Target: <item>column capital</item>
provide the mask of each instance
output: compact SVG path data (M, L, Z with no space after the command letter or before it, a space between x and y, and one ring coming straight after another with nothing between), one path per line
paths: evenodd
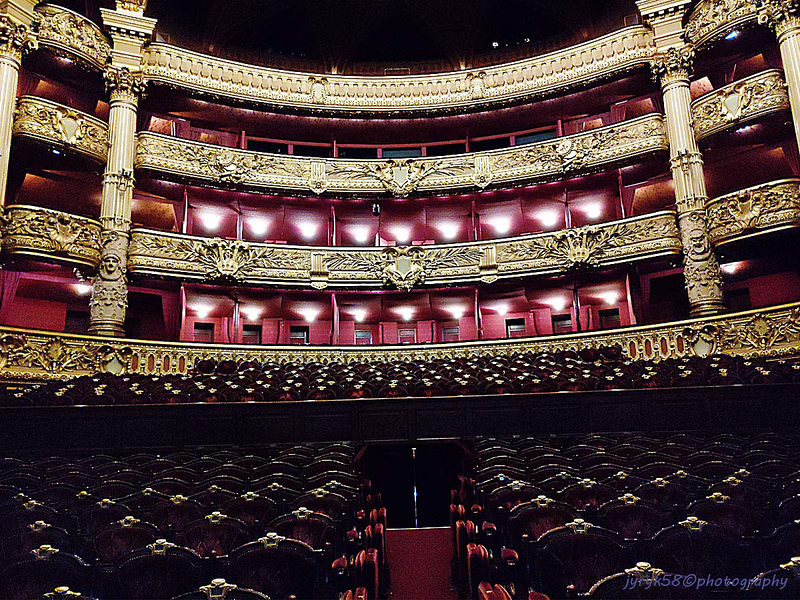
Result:
M683 39L683 17L692 4L691 0L635 0L643 21L653 30L655 47L660 50L673 46L681 44Z
M18 23L6 15L0 15L0 56L4 56L9 57L17 61L21 60L23 54L33 51L38 47L38 43L35 30L35 23L30 26Z
M108 66L103 73L103 77L105 82L106 90L110 95L111 102L124 102L136 106L139 98L145 92L147 81L141 73L133 72L129 69L125 67L120 67Z
M688 44L680 47L672 47L654 57L650 62L652 74L654 80L661 83L662 87L672 82L682 80L688 80L693 69L693 65L695 54L694 48Z
M758 0L757 4L758 12L758 22L771 28L775 32L779 42L786 34L800 29L800 0Z

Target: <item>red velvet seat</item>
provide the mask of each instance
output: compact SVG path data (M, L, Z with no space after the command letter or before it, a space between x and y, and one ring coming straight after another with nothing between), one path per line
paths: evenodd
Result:
M200 557L192 551L160 539L144 548L130 553L119 561L114 572L117 597L129 600L160 600L176 596L188 590L195 589L202 584Z

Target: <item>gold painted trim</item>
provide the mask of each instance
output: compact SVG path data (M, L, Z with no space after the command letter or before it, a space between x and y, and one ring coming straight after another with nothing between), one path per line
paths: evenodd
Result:
M102 164L107 161L109 130L107 123L88 114L40 97L27 95L18 98L12 131L13 136L31 139L57 149L76 152Z
M800 227L800 178L791 178L771 182L748 188L715 198L707 202L706 207L710 238L713 244L717 246L751 237L789 228Z
M35 7L35 19L38 25L37 33L38 43L41 48L49 48L59 55L75 58L85 65L101 71L111 59L111 44L102 29L87 18L66 8L49 4L41 4Z
M0 378L7 380L44 380L65 379L98 372L124 373L133 372L149 375L186 374L200 359L293 362L407 361L505 355L529 352L556 352L619 344L628 357L661 360L686 356L721 354L774 357L795 354L800 350L800 302L767 308L669 323L566 335L466 342L391 346L310 347L222 345L120 339L57 333L0 326Z
M722 38L730 32L739 28L756 24L758 19L758 10L756 0L701 0L690 14L684 32L684 38L698 50Z
M647 66L655 51L652 31L637 24L575 46L540 56L504 64L462 71L401 77L347 76L286 71L226 60L161 43L152 43L146 48L142 63L143 74L152 82L221 100L280 108L300 109L318 112L337 113L463 112L511 102L520 102L572 89L641 67Z
M95 267L100 263L101 249L100 236L102 227L98 221L45 208L25 205L12 205L6 207L2 222L2 250L4 256L28 256L51 262L90 266Z
M703 95L692 103L691 109L696 138L700 140L720 132L737 127L765 115L790 109L788 91L782 70L771 69L756 74Z
M625 164L668 148L663 116L656 113L568 136L505 149L433 158L382 160L321 159L263 153L207 144L146 131L139 133L135 162L136 169L161 177L213 186L285 193L350 195L387 194L402 197L414 194L481 189L491 186L519 185L536 181L545 181L592 172L612 165Z
M128 255L128 269L132 274L161 276L182 279L260 285L285 285L317 288L373 288L386 286L409 290L420 285L436 286L555 274L577 269L596 268L664 256L680 254L682 248L674 210L660 212L599 224L551 232L469 243L402 247L315 247L257 243L177 234L137 228L133 230Z

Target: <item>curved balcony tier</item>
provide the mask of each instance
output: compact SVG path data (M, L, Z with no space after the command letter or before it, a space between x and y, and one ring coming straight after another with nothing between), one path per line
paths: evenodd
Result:
M407 361L509 355L527 352L555 352L618 345L629 358L659 360L693 355L706 356L714 354L778 356L797 352L800 347L800 302L739 313L656 325L629 327L599 332L486 341L393 346L309 347L218 345L190 343L156 342L64 334L5 327L0 327L0 376L5 380L43 380L64 379L101 372L157 375L189 373L198 361L205 359L268 362L374 362Z
M365 195L390 194L402 197L421 192L437 192L518 185L589 173L614 165L622 164L668 149L662 114L649 114L638 118L564 137L506 149L431 158L374 160L324 159L268 154L201 143L150 132L139 132L135 163L137 170L161 177L211 186L260 191L342 195Z
M707 215L710 235L712 243L719 246L731 242L781 229L800 227L800 177L775 181L741 190L715 198L707 202Z
M78 60L84 65L101 71L109 62L111 57L111 44L102 30L89 19L68 9L49 4L40 4L35 9L35 22L39 47L50 49L58 55Z
M359 114L380 113L384 114L470 111L496 105L516 103L573 89L647 65L655 50L652 32L644 26L636 25L575 46L536 57L490 67L447 73L398 77L346 76L285 71L225 60L161 43L153 43L146 48L142 68L145 75L152 82L197 94L239 103L317 112Z
M78 153L102 164L106 162L108 149L108 124L90 115L49 100L34 96L23 96L18 99L12 131L14 137L30 139L55 149Z
M281 285L323 288L375 288L387 286L407 291L421 285L440 286L481 281L489 284L497 280L559 273L582 268L595 268L665 256L680 254L682 248L674 211L660 212L607 223L488 242L373 248L337 248L290 246L191 236L140 229L132 230L128 267L131 274L150 275L201 281L224 281L254 285Z
M704 47L725 36L730 32L742 27L758 23L758 5L754 0L701 0L695 7L690 14L684 30L685 40L699 48Z
M13 205L6 208L2 226L2 247L3 255L13 257L26 256L53 262L95 267L99 264L101 252L100 236L101 232L101 225L98 221L53 210L38 207L21 205Z
M696 137L700 140L715 134L741 125L766 115L790 109L788 92L783 74L780 70L771 69L740 80L706 94L694 101L691 108Z

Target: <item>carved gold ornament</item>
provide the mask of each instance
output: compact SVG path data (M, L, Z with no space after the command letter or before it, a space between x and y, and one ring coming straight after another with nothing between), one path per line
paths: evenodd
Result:
M117 10L122 10L132 12L139 14L143 14L146 8L147 4L147 0L116 0L116 6Z
M111 44L101 29L89 19L79 14L54 4L41 3L35 7L35 22L37 26L37 37L39 46L53 50L57 54L70 58L74 58L95 69L103 69L111 57Z
M35 20L30 27L17 23L7 15L0 15L0 54L18 62L20 61L23 55L37 49L38 45L36 34L38 24Z
M391 285L403 291L409 291L417 285L424 283L426 275L424 265L425 252L421 247L413 246L411 247L388 248L382 252L383 265L381 274L385 285Z
M210 584L200 587L199 591L203 592L206 596L206 600L226 600L227 597L230 591L238 589L236 585L227 583L226 579L219 578L211 580Z
M77 592L71 591L69 587L65 586L60 586L55 588L53 592L51 592L44 594L43 598L47 600L69 600L77 598L80 598L81 594Z
M154 555L165 555L170 548L175 548L176 544L169 542L165 539L157 539L154 543L144 546Z
M696 47L702 47L717 39L721 38L739 27L756 22L757 18L757 7L756 0L700 0L691 13L684 31L685 39Z
M414 194L470 189L483 189L490 185L503 185L552 180L568 175L590 172L604 166L634 162L643 156L667 149L663 118L661 114L651 114L631 120L560 138L501 150L431 158L376 160L323 159L262 153L207 144L146 131L139 132L135 162L136 168L170 179L217 184L234 189L315 194L324 193L408 196Z

